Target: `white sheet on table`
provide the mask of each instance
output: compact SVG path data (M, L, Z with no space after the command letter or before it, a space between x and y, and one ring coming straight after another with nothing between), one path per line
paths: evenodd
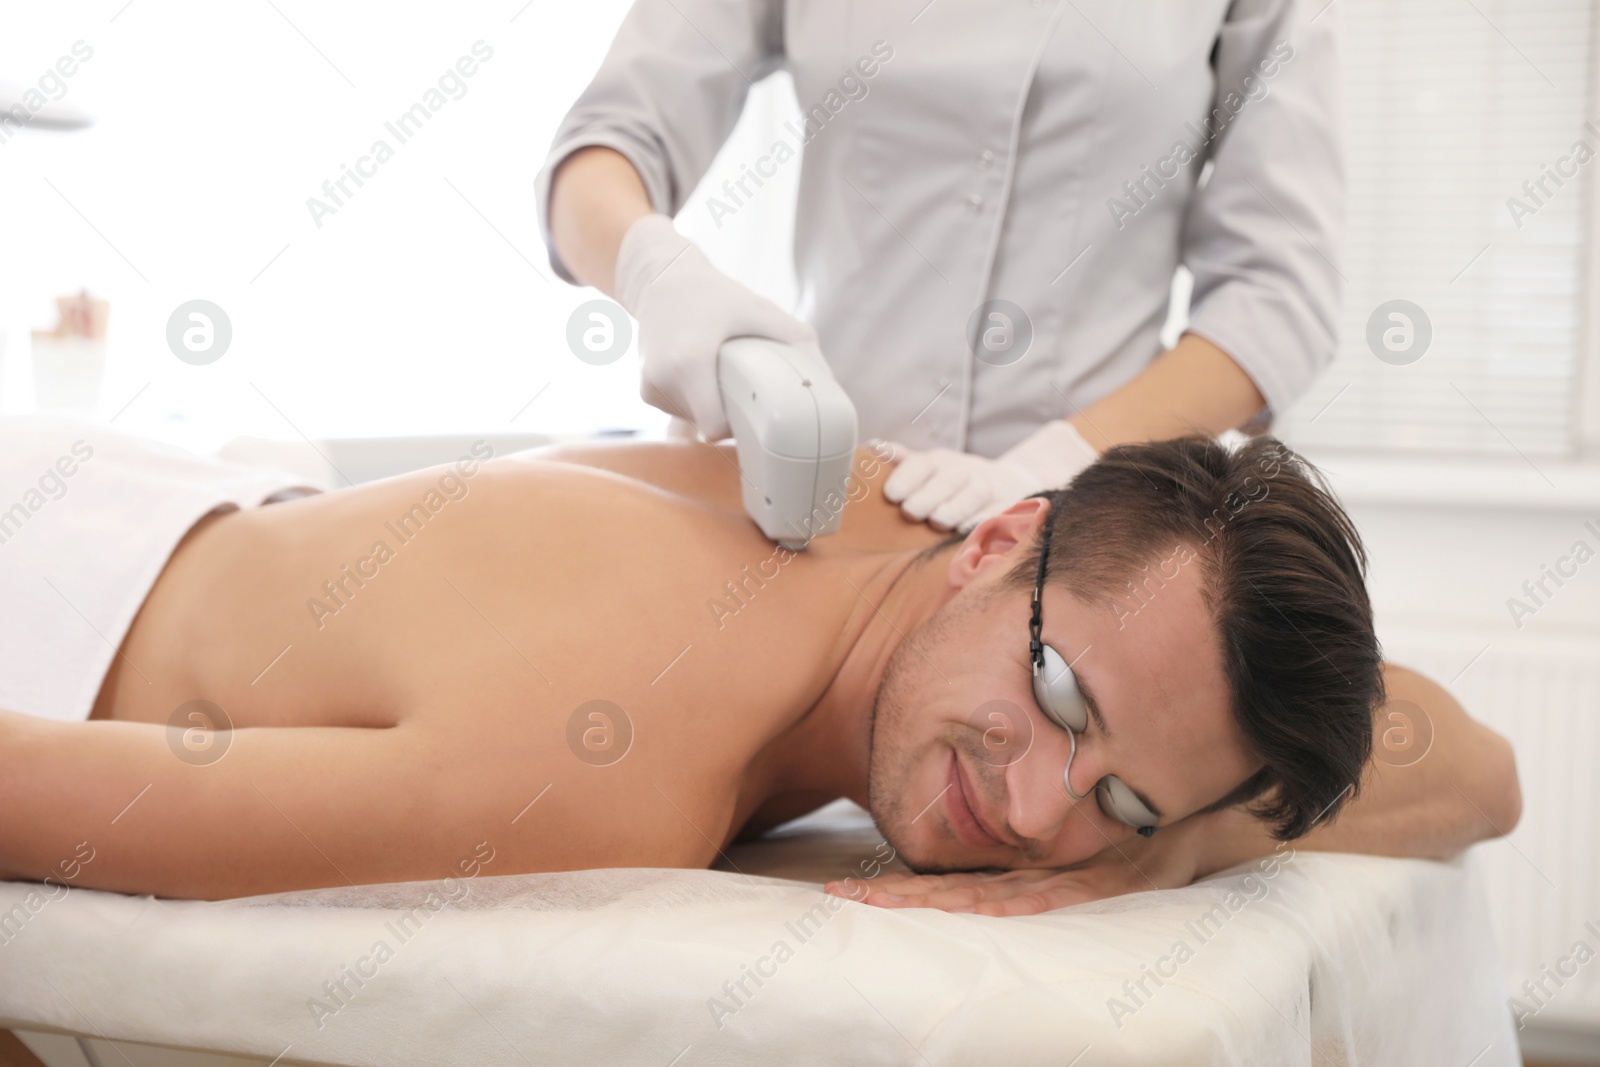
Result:
M1389 1064L1495 1067L1520 1062L1481 891L1463 865L1303 852L1255 884L1240 870L1181 890L1143 893L1032 917L1004 919L921 909L889 911L842 901L801 940L792 924L821 902L820 881L855 873L880 840L862 811L842 802L801 823L784 837L733 850L730 860L745 872L621 869L323 890L226 902L183 902L74 890L36 911L0 944L0 1023L250 1054L289 1062L516 1064L558 1062L686 1067L739 1063L1118 1064ZM714 1019L711 1004L782 939L794 952L731 1016ZM1114 1022L1110 999L1133 1005L1123 985L1166 958L1181 939L1194 954L1131 1015ZM394 951L340 1006L322 987L371 954L380 939ZM1190 927L1231 889L1256 894L1203 943ZM430 912L403 943L390 923L445 889L460 901ZM38 886L0 882L0 918ZM338 1010L317 1020L312 997Z

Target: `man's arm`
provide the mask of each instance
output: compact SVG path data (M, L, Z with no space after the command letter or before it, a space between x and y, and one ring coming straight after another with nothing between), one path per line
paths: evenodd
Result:
M1374 760L1368 764L1359 795L1334 820L1291 843L1295 849L1446 859L1477 842L1508 834L1520 820L1521 796L1512 748L1506 739L1468 716L1459 704L1442 686L1406 668L1385 664L1384 674L1389 700L1375 719ZM1278 846L1261 823L1236 807L1186 820L1196 855L1196 878L1272 852ZM1413 763L1413 753L1385 758L1387 733L1412 729L1418 738L1426 737L1431 724L1432 743Z
M173 746L177 729L151 723L116 721L58 722L0 710L0 880L35 880L126 893L213 900L299 889L460 877L495 858L490 874L568 870L612 865L622 856L634 867L705 867L718 849L697 828L720 834L728 806L688 780L694 769L642 748L618 774L598 776L528 723L466 703L477 723L467 730L451 715L403 722L393 727L253 727L213 733L204 741L228 747L211 763L180 758ZM597 818L596 811L623 812L627 817ZM540 797L537 817L520 817ZM487 737L498 755L486 756Z
M115 721L57 722L4 711L0 721L0 878L36 880L56 875L65 859L78 856L83 870L73 883L82 887L174 897L215 899L281 890L399 879L404 873L389 865L393 856L428 851L427 832L437 815L421 776L395 786L431 758L418 729L410 728L284 727L216 731L184 738L184 752L205 753L207 757L181 758L172 746L176 729L149 723ZM383 838L404 840L408 848L389 852L372 847Z
M1420 758L1403 766L1376 757L1366 770L1359 794L1333 821L1288 844L1274 840L1265 825L1239 807L1190 817L1147 839L1135 838L1109 846L1091 860L1066 870L1017 870L998 875L979 873L921 876L897 873L860 884L830 883L829 891L888 907L930 907L997 915L1029 914L1140 890L1180 887L1206 875L1284 849L1345 852L1438 859L1451 857L1471 844L1510 833L1521 816L1521 795L1511 746L1502 736L1471 719L1443 687L1406 668L1384 665L1388 701L1375 718L1374 754L1385 752L1385 732L1410 727L1423 737L1431 724L1432 742Z

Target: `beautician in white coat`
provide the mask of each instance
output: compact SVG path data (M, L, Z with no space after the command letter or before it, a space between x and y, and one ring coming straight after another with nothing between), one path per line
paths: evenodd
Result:
M896 440L905 456L885 488L911 518L963 530L1033 491L1065 483L1111 444L1268 423L1307 388L1334 350L1342 187L1333 10L1319 0L637 0L594 80L566 117L539 180L541 215L556 272L612 294L640 323L645 398L687 418L711 440L728 433L714 374L720 342L746 333L820 347L857 407L863 434ZM762 193L762 176L801 166L794 256L807 325L718 271L670 222L680 210L705 211L719 222ZM736 122L750 85L780 67L790 70L805 118L702 203L685 203ZM1195 276L1188 326L1175 346L1163 352L1159 338L1179 262Z

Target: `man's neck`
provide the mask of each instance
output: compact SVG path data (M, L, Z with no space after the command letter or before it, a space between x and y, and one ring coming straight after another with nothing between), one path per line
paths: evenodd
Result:
M873 704L890 658L953 593L944 578L948 555L945 551L924 559L920 549L839 557L834 579L853 588L855 604L841 629L837 651L828 661L838 664L822 694L806 715L779 740L781 755L771 782L771 793L816 793L831 797L844 796L866 808Z

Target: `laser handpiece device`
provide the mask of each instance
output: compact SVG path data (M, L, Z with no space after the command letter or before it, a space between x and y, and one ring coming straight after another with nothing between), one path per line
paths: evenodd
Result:
M725 411L735 439L745 509L765 535L789 550L803 550L812 538L837 532L848 491L858 429L856 409L819 353L764 338L742 337L726 341L719 350L718 378Z

